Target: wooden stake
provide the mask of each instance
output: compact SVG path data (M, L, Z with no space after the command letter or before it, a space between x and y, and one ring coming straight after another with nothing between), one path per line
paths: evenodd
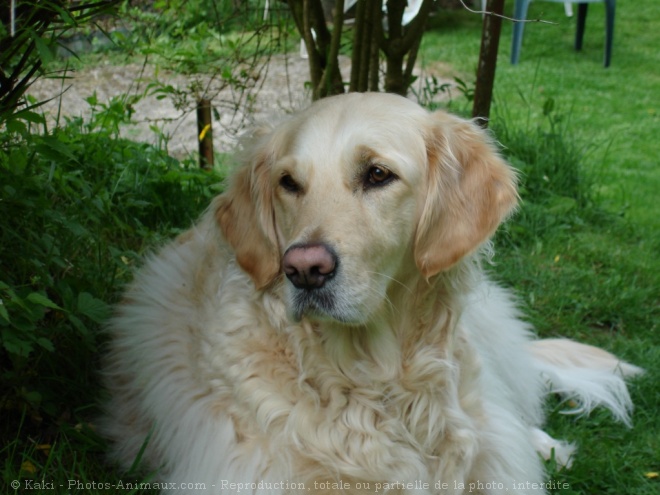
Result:
M214 162L212 130L212 120L211 101L203 98L198 100L197 113L198 140L199 144L199 160L200 168L208 170L213 168Z

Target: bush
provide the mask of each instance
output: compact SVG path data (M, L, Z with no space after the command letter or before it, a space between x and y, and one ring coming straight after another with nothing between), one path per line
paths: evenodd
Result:
M13 119L17 110L25 111L22 98L24 93L37 76L42 75L45 65L52 61L55 47L62 36L69 31L75 29L101 15L111 13L119 0L103 0L89 3L81 2L70 2L62 0L45 0L38 2L26 0L16 0L15 5L9 6L0 10L0 126Z
M170 236L187 227L207 204L219 182L219 176L180 163L162 151L147 145L119 139L115 133L116 117L104 118L98 113L91 127L76 119L63 128L43 135L26 133L20 139L4 134L3 149L0 153L1 196L0 207L0 326L0 412L28 415L35 423L71 416L73 406L93 402L95 386L95 360L100 342L99 327L109 314L108 302L115 300L119 287L126 282L145 247L153 244L162 236Z

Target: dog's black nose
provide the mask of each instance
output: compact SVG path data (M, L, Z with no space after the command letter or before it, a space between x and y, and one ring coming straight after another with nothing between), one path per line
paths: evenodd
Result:
M337 265L337 257L329 247L323 244L302 244L291 246L285 253L283 259L283 270L287 277L293 284L296 288L312 290L322 287L326 281L334 276Z

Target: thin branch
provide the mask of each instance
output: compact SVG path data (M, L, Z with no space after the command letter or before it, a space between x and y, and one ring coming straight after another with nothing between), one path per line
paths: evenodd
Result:
M16 7L15 0L11 0L10 11L10 35L13 39L16 33L16 29L15 25L16 21L16 17L15 13Z
M497 17L513 22L518 23L540 23L553 25L557 25L557 22L540 19L517 19L500 14L492 12L482 10L478 10L472 9L465 4L463 0L459 0L463 7L468 11L472 13Z
M419 43L419 32L423 32L425 26L435 0L424 0L417 14L408 25L404 36L402 36L402 49L404 53L406 53L413 49L414 46Z
M373 21L371 37L369 41L370 47L370 51L368 64L369 68L369 82L368 91L379 91L380 54L379 49L383 38L382 11L381 2L375 1L372 5L372 17Z
M362 67L360 58L361 52L358 48L363 41L365 24L364 21L366 13L367 3L367 0L357 1L353 34L353 47L351 55L351 69L349 91L354 92L359 91L360 68Z
M303 0L302 19L304 29L302 33L307 50L314 97L316 94L317 88L322 76L321 60L314 41L311 22L311 9L310 4L311 0Z
M328 59L323 75L319 84L327 89L328 89L333 82L333 78L338 67L338 58L341 42L342 29L344 22L344 0L337 0L333 14L333 28Z

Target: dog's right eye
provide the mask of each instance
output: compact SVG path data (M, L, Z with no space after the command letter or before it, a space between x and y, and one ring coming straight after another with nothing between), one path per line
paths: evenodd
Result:
M374 165L369 167L363 179L363 187L365 190L377 187L385 186L397 178L395 174L385 167Z
M301 191L301 186L288 174L284 174L280 179L279 183L282 188L289 192L293 193L297 193Z

